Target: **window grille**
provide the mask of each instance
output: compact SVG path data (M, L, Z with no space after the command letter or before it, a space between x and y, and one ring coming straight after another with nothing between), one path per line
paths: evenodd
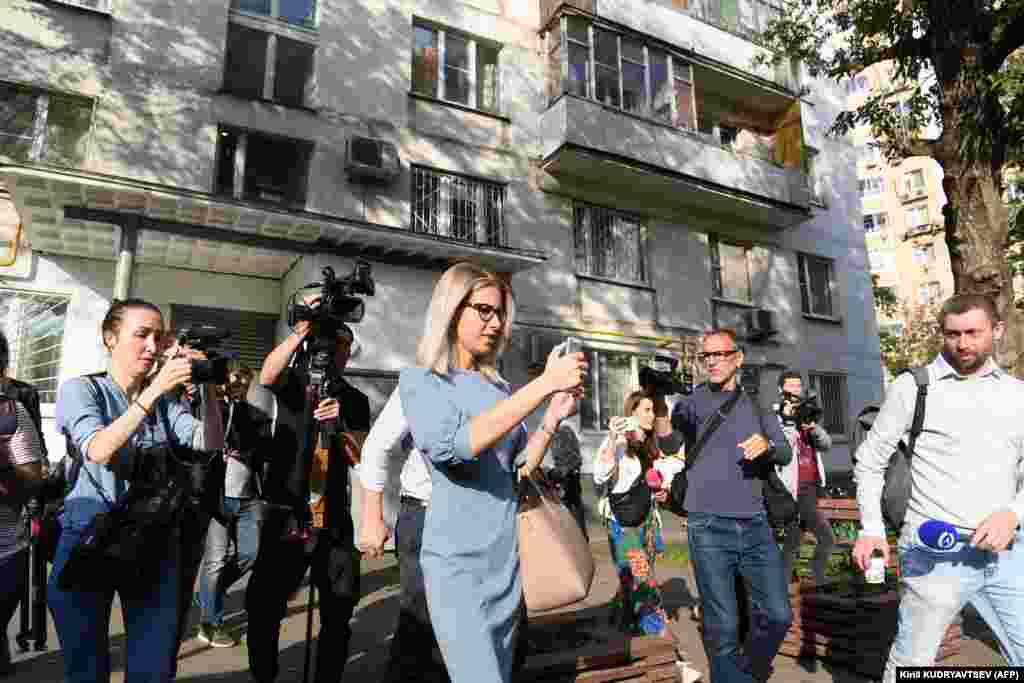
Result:
M7 338L10 351L8 366L8 375L33 385L39 390L41 403L55 403L61 360L63 339L69 301L68 296L29 292L0 288L0 327Z
M425 233L472 243L494 246L505 246L506 240L503 212L505 189L503 185L413 166L412 228L414 232Z
M574 208L574 235L577 271L582 274L632 282L647 282L643 229L640 217L597 206L578 204Z
M847 433L847 384L845 375L830 373L821 373L811 372L808 376L810 388L818 394L823 411L822 424L829 434L842 435Z

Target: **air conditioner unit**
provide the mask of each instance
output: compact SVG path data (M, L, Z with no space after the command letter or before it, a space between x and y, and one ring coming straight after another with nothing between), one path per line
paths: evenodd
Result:
M754 309L746 312L745 315L747 330L747 337L752 341L762 341L778 333L774 326L774 315L772 311L764 309Z
M395 144L379 139L360 136L350 136L346 143L346 171L350 178L386 183L393 181L400 172L400 161Z

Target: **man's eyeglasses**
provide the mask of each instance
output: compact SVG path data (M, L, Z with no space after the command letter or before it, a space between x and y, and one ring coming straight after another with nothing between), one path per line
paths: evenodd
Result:
M721 361L731 357L738 352L738 349L732 349L732 350L712 352L703 352L697 354L697 358L700 362L705 363L712 361Z
M489 322L496 314L500 322L504 322L506 314L505 310L501 308L482 303L467 303L466 306L475 310L479 316L482 322Z

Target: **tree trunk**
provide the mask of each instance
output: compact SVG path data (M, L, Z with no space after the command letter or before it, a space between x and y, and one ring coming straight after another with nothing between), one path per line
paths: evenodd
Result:
M993 296L1006 321L1007 330L1001 342L996 347L996 359L1000 366L1019 378L1024 374L1024 324L1014 304L1012 272L1005 255L1008 235L1008 211L1001 197L1001 169L993 169L989 161L966 163L955 159L940 159L945 171L943 185L948 203L945 212L946 241L949 248L956 293L981 293Z

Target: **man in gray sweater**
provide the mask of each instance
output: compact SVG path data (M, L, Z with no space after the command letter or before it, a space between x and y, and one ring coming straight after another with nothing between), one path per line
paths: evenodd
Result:
M1018 528L1024 512L1024 495L1018 487L1018 471L1024 452L1024 384L998 367L992 358L994 343L1006 332L993 300L979 294L956 295L943 304L939 319L943 337L942 353L928 366L929 382L924 424L911 461L913 488L898 544L902 586L898 633L889 655L883 682L895 681L896 667L933 665L944 631L966 603L973 603L998 636L1004 653L1012 666L1024 666L1024 541ZM858 450L855 472L863 528L852 553L858 568L865 569L876 548L889 561L881 505L885 471L897 442L907 436L913 416L917 385L908 372L896 378L865 442ZM956 526L962 539L951 550L941 551L924 546L917 534L921 523L936 519Z

